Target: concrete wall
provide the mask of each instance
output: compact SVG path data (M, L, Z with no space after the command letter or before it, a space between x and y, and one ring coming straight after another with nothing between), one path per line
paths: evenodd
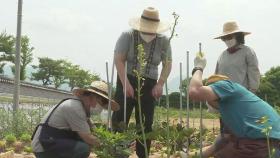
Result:
M56 99L60 99L64 98L71 97L71 92L68 91L58 90L54 88L48 87L43 86L29 83L25 82L21 82L20 91L20 95L36 97L45 98ZM0 93L8 93L13 94L14 92L14 83L13 79L5 77L0 76Z

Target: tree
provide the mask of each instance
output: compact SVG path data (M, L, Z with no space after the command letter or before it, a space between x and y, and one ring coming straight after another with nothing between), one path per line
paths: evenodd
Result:
M11 35L7 35L7 33L5 31L0 34L0 54L1 52L0 59L0 73L3 73L4 72L3 68L5 65L5 63L4 62L9 60L7 55L13 52L15 41L14 37Z
M54 60L55 68L52 72L53 72L52 76L53 80L53 83L55 87L56 88L60 87L62 84L67 83L67 78L66 74L67 66L69 63L67 61L63 60L59 59L61 60Z
M47 57L41 57L43 58L38 58L39 60L39 64L38 66L34 65L32 67L38 71L34 73L32 73L31 79L33 80L42 81L42 84L45 85L51 85L53 82L52 78L54 73L53 71L55 70L57 66L57 62L54 60Z
M31 63L33 60L33 54L32 52L34 49L35 48L30 46L29 38L27 36L23 36L21 39L21 50L20 71L20 80L25 80L26 78L26 69L27 65ZM15 53L12 53L10 57L11 61L11 62L15 64L16 59L15 61L16 56ZM13 64L12 69L12 71L15 75L15 67Z
M280 66L276 67L272 67L269 71L266 72L264 76L262 76L260 86L258 92L257 90L257 95L268 102L272 105L276 104L279 105L280 105Z
M71 90L75 87L83 87L88 86L90 85L92 81L99 80L100 80L100 77L98 75L94 74L92 74L88 71L81 69L78 65L74 65L70 63L68 63L68 67L66 69L66 76L68 79L68 83L71 89Z
M3 61L5 61L13 63L14 65L11 66L12 71L15 75L15 61L16 56L15 51L15 43L16 41L14 36L10 35L9 36L6 32L2 32L0 36L0 52L4 52L0 57L0 62ZM27 65L31 63L33 59L33 55L32 51L34 50L34 47L32 47L31 48L29 39L27 36L23 36L21 39L21 50L20 57L21 55L20 68L20 80L25 80L26 78L26 69ZM1 63L3 64L0 64L0 71L3 71L3 68L5 64Z

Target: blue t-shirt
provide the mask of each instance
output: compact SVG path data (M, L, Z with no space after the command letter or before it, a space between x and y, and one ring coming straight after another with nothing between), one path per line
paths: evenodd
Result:
M266 135L260 131L268 126L272 126L272 130L270 132L270 137L273 138L280 139L280 117L278 114L271 106L239 84L228 80L222 80L224 81L219 81L209 85L213 90L219 98L219 110L221 114L222 120L229 129L238 137L250 138L254 139L259 138L266 138ZM269 119L266 124L257 123L256 121L261 119L260 118L265 116Z

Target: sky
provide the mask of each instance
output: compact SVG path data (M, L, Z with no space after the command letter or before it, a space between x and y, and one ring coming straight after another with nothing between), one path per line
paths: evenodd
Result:
M190 73L193 67L193 59L198 49L198 43L202 42L202 51L206 54L207 66L204 72L204 77L211 75L214 71L216 62L220 54L226 47L224 43L220 40L214 40L213 38L222 33L223 24L228 21L236 21L241 29L252 33L245 38L247 45L255 50L259 61L259 67L262 74L269 70L272 66L279 66L279 59L277 47L279 43L280 13L280 0L101 0L23 0L22 35L27 35L30 39L30 43L35 49L33 53L35 58L32 64L38 64L37 57L47 57L55 59L65 59L75 64L79 65L84 69L98 74L103 80L107 80L106 65L108 61L109 72L108 72L110 79L112 72L112 62L115 43L122 32L130 29L128 22L130 18L140 16L144 8L151 6L159 9L160 19L163 21L174 22L172 12L174 12L180 15L176 29L177 37L173 38L171 42L173 63L173 67L168 81L178 81L180 74L179 64L182 63L182 77L185 78L187 70L186 57L186 52L190 51ZM16 35L17 10L17 0L0 0L0 32L5 31L9 34ZM166 31L165 35L170 36L170 31ZM116 70L114 70L114 78L116 78Z

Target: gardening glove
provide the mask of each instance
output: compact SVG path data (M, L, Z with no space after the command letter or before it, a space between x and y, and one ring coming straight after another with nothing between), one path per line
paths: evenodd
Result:
M195 59L194 60L194 67L197 68L201 68L203 70L206 66L206 64L207 62L203 52L198 52L196 55Z

